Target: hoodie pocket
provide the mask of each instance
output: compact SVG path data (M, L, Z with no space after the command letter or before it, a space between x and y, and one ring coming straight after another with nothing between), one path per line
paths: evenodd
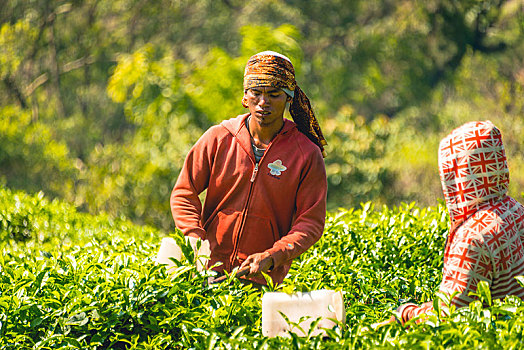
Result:
M243 230L240 237L238 254L240 258L244 259L248 256L254 253L259 253L271 248L278 239L278 235L273 226L271 219L254 215L248 215Z
M212 255L229 256L233 250L233 233L237 230L240 223L240 212L226 210L224 211L218 212L214 219L205 230L207 234L206 237L209 241Z

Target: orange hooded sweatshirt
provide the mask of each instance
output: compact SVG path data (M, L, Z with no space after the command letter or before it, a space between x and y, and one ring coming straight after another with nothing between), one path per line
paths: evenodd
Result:
M321 237L325 223L327 184L324 162L320 149L298 130L294 122L285 119L283 128L273 139L260 162L256 165L249 132L244 123L249 114L244 114L212 127L201 137L189 152L171 195L171 209L176 226L185 234L209 240L211 252L209 267L220 261L224 264L214 269L218 271L229 271L238 266L251 254L269 251L275 264L269 274L275 283L281 283L289 270L292 260L308 249ZM197 195L207 189L203 208ZM263 278L252 278L256 283L267 284Z
M489 283L492 299L501 299L508 295L515 295L524 299L524 289L514 277L524 275L524 207L514 199L507 195L509 176L505 153L500 131L489 121L482 122L469 122L458 128L440 142L439 153L439 168L443 191L451 222L449 234L444 253L443 277L439 291L447 295L457 293L452 300L452 304L458 308L466 306L475 298L469 293L476 292L478 283L482 281ZM402 305L398 310L402 322L425 313L434 312L432 301L419 305L411 304Z

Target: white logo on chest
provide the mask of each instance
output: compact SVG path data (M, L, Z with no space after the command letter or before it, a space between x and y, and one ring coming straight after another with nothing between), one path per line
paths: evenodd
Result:
M283 171L287 170L287 167L283 165L281 160L279 159L272 163L268 164L268 168L271 170L270 173L271 175L280 176Z

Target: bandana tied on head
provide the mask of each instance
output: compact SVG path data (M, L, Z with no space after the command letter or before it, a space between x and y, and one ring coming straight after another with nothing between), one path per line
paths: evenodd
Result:
M324 157L326 154L323 147L327 144L323 135L308 98L296 83L295 78L294 68L291 62L287 57L275 52L269 51L264 51L253 56L249 59L246 65L244 75L244 91L256 87L269 87L280 88L293 98L289 110L294 122L297 124L298 130L304 134L319 147ZM244 98L243 105L246 105Z

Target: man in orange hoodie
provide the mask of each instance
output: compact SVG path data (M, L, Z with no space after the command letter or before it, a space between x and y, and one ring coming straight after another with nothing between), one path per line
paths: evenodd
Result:
M265 51L250 57L245 68L243 106L249 109L249 113L230 119L210 128L197 142L189 152L171 195L171 209L176 226L186 235L209 241L211 253L208 265L222 264L213 268L218 272L229 271L236 267L249 268L248 279L259 284L267 284L260 272L268 272L274 283L281 283L289 270L292 260L309 248L321 237L325 223L327 183L323 155L323 147L326 143L307 97L296 84L293 66L288 58L275 52ZM283 118L287 104L294 122ZM197 195L207 189L203 207Z

